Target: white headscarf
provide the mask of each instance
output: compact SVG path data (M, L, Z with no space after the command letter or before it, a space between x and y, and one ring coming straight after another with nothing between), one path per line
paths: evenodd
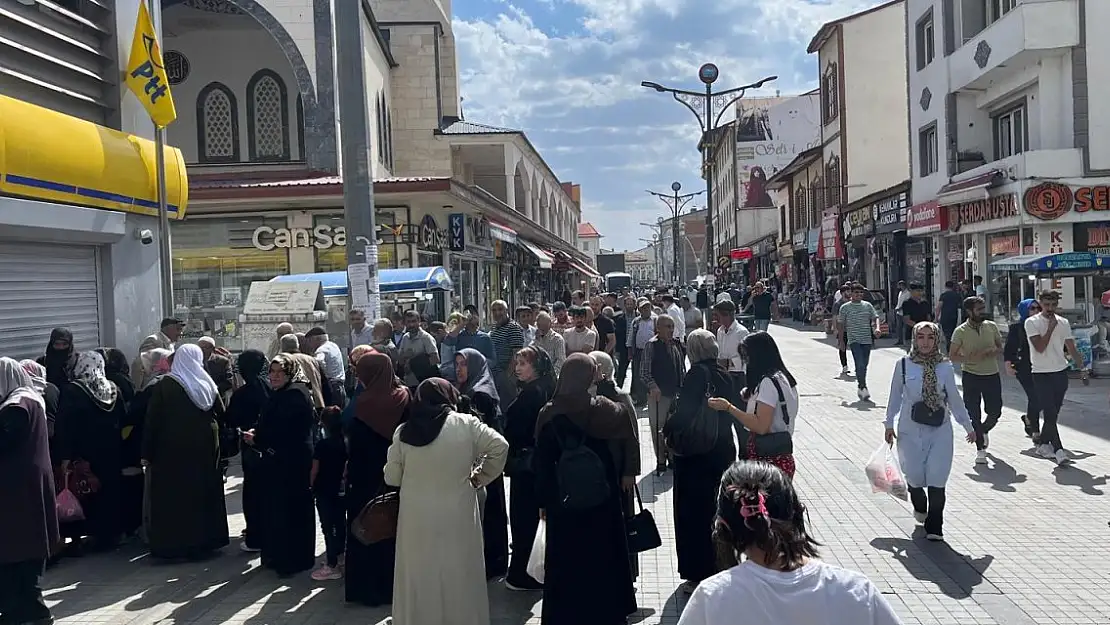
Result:
M34 360L26 359L19 362L21 366L27 374L34 390L40 394L44 394L47 386L46 371L45 367Z
M42 397L34 388L30 377L19 362L7 357L0 357L0 404L5 405L13 403L20 403L26 407L28 402L32 402L38 406L40 413L44 415L45 403Z
M105 361L99 353L92 351L79 353L74 371L74 381L84 388L95 400L109 407L113 405L118 395L118 388L106 378L105 369Z
M176 380L184 389L192 402L199 408L206 411L212 408L218 394L217 386L204 368L204 354L196 344L186 344L177 349L174 354L172 366L169 376Z

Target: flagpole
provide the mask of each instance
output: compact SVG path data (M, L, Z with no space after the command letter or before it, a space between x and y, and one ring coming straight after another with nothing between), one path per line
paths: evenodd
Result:
M165 146L165 129L155 123L156 174L157 178L159 224L159 260L161 280L161 304L164 317L174 317L173 286L170 225L166 183ZM146 0L152 24L156 28L160 26L161 18L160 6L156 0Z

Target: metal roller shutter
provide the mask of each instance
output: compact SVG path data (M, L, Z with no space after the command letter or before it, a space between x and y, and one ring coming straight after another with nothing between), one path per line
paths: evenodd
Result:
M67 327L73 334L77 350L95 349L100 346L100 318L98 296L97 249L93 247L39 243L0 243L0 355L18 359L35 358L43 354L53 327Z

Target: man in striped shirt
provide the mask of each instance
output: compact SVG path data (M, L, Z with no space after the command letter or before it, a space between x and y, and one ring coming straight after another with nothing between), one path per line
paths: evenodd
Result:
M843 343L848 346L852 354L855 368L859 399L864 402L870 398L866 377L870 356L874 341L878 334L877 322L880 317L870 302L863 301L864 289L863 285L857 282L852 285L851 300L840 308L839 319L844 338Z
M516 354L525 344L523 327L510 317L507 303L501 299L491 303L491 314L493 322L490 334L496 357L488 364L500 397L500 406L503 413L516 396L517 390L513 361Z

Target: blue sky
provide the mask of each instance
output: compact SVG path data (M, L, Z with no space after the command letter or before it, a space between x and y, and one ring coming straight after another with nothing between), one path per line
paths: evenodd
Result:
M707 60L720 66L719 88L725 89L776 74L779 81L756 95L797 94L816 87L817 60L804 49L821 24L881 3L875 0L460 0L453 5L464 113L467 120L524 130L560 179L582 184L583 220L593 222L604 237L603 246L619 250L640 248L640 237L650 238L650 230L639 222L653 222L667 207L644 190L668 191L674 179L690 190L703 189L696 146L699 130L692 114L668 96L639 87L641 79L679 88L699 89L695 70Z

